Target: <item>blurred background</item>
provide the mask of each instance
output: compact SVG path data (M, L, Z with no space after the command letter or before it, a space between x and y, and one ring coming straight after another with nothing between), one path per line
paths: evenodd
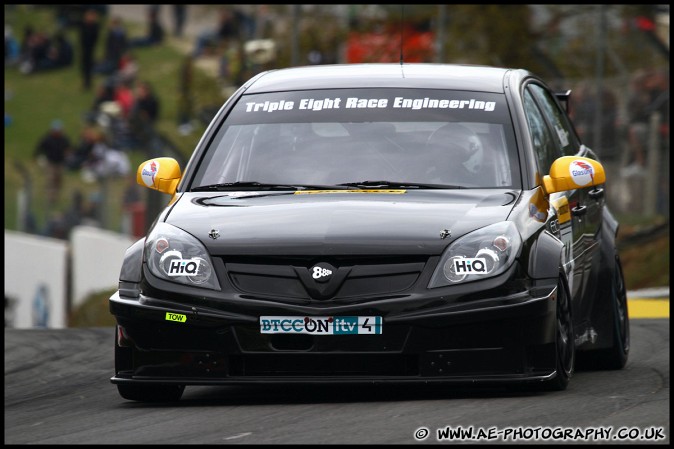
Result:
M400 62L401 47L405 61L495 65L530 69L559 91L571 90L570 113L585 143L596 151L607 171L608 203L621 224L619 242L628 290L669 287L669 5L231 5L5 5L5 325L15 327L53 327L106 326L115 324L107 310L107 298L115 290L124 250L145 233L169 197L136 185L135 169L144 160L158 156L175 157L183 168L212 117L232 93L251 76L265 70L301 65L368 62Z

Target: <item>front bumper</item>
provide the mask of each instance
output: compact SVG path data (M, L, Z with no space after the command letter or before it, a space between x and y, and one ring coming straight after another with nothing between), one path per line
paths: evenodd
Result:
M316 383L453 382L488 383L544 381L555 377L556 280L540 281L536 287L510 296L472 301L449 301L445 298L399 298L349 305L310 307L267 302L251 304L250 308L227 307L226 301L217 309L196 306L144 296L132 299L121 297L118 292L110 298L110 310L117 320L117 341L115 347L115 373L111 383L206 385L252 383ZM282 316L381 316L383 322L381 335L341 335L263 334L260 329L259 317L264 315ZM167 312L184 315L184 322L167 321Z

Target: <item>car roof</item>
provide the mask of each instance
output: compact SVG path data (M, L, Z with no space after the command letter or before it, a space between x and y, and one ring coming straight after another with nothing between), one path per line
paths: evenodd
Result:
M374 63L370 64L342 64L307 66L265 71L248 82L245 94L282 91L316 89L367 88L385 87L402 88L425 88L462 90L500 93L504 93L504 76L513 69L486 66L451 64L413 63L405 64L389 63ZM518 69L517 72L526 72Z

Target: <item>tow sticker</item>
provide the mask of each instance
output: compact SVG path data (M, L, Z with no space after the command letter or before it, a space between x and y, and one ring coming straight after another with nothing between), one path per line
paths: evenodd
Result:
M171 321L185 323L186 321L186 315L167 312L165 318L167 321Z
M382 334L382 317L353 317L347 316L325 317L291 316L260 316L260 331L264 334L299 334L322 335L365 335Z

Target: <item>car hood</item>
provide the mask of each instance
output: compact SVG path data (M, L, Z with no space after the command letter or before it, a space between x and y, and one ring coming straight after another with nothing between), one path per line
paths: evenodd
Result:
M506 219L521 192L510 190L481 189L471 190L360 191L353 190L321 192L251 192L183 193L172 205L164 221L192 234L202 242L212 255L374 255L439 254L455 239L471 231ZM449 235L441 236L444 230L449 231Z

